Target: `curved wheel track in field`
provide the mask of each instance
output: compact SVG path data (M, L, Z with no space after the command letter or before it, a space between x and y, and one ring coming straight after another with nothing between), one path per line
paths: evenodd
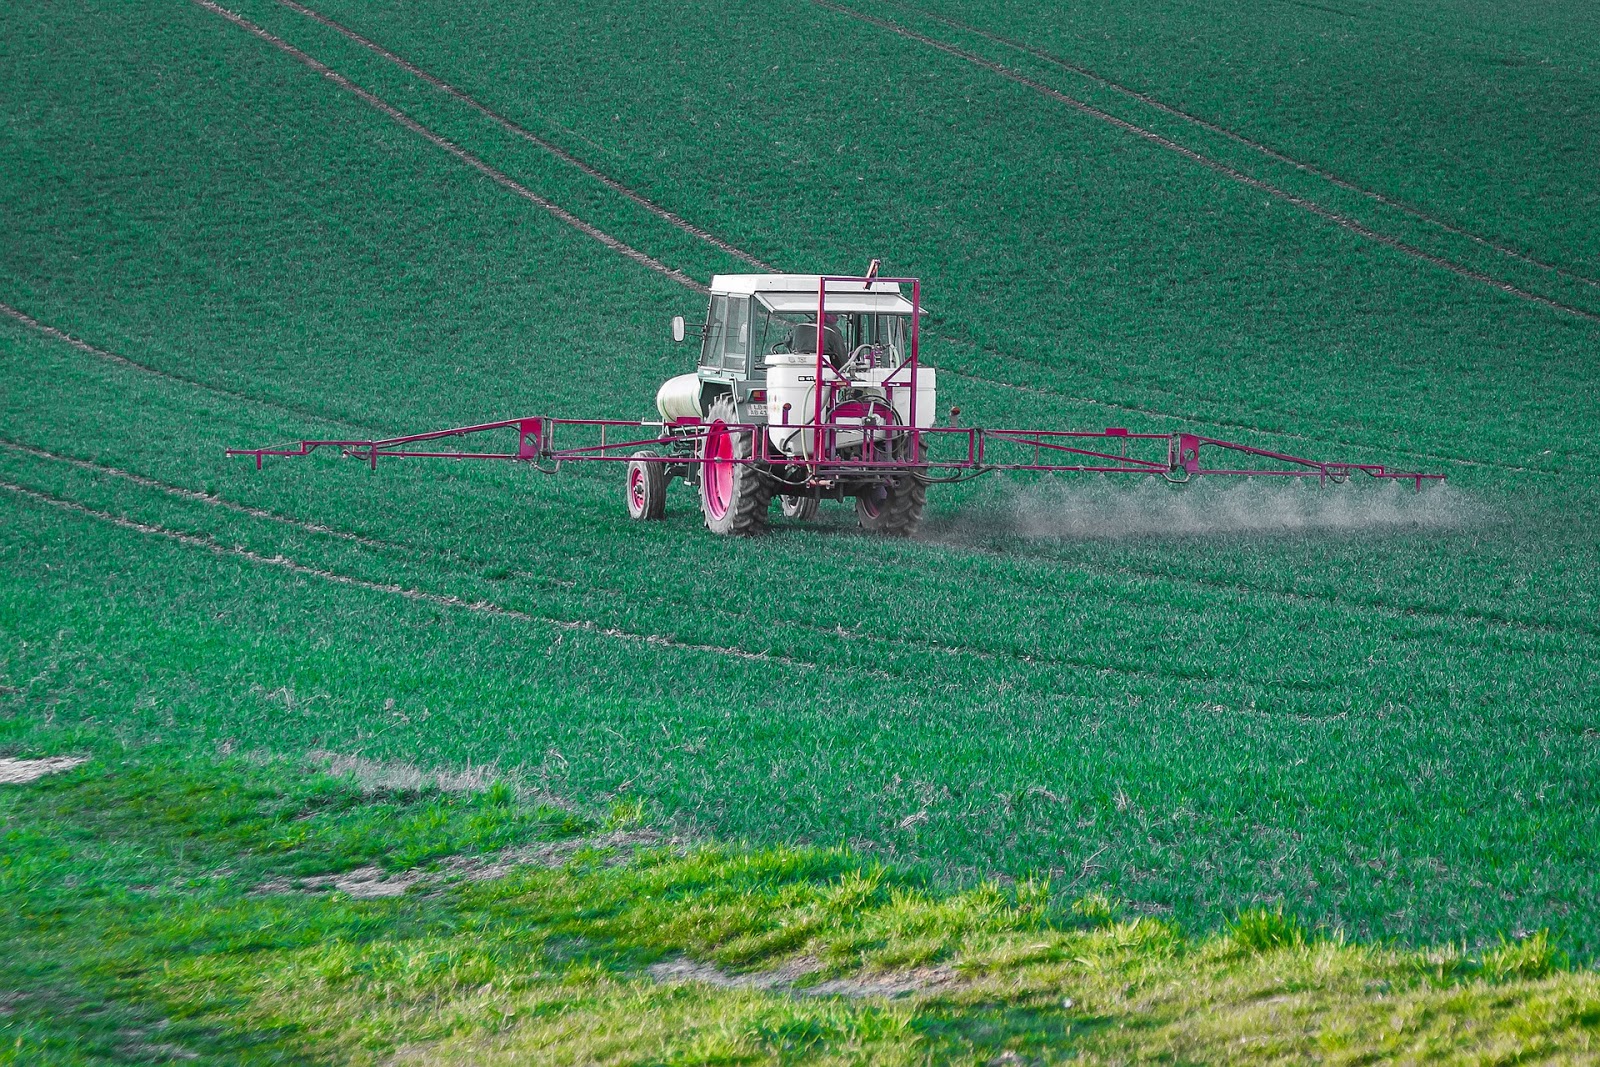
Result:
M819 6L866 22L984 68L1185 157L1205 167L1411 257L1526 300L1600 323L1600 315L1556 300L1435 255L1238 170L1027 77L1006 66L886 20L828 0L812 0ZM552 154L686 233L763 270L777 273L779 268L696 225L391 50L297 0L277 0L282 5L334 30L497 123L509 132ZM1040 57L1262 152L1274 158L1529 263L1600 287L1600 282L1535 259L1291 157L1099 75L1039 51ZM230 16L241 25L325 72L330 69L238 16ZM1032 53L1031 47L950 20L940 20ZM376 103L385 113L400 114L388 104ZM193 0L209 9L217 7L211 0ZM370 104L378 98L357 89Z
M112 364L153 376L172 383L202 390L227 399L288 412L300 417L365 430L372 428L295 404L261 398L172 372L99 348L55 327L41 322L5 303L0 303L0 313L31 329Z
M529 189L465 149L448 140L318 60L239 15L210 0L192 0L197 6L223 18L288 55L357 97L389 118L472 167L511 192L543 209L567 225L593 238L612 250L629 258L653 271L699 292L709 292L707 287L600 229Z
M331 18L294 0L277 0L283 6L311 18L398 66L402 69L490 119L512 134L547 152L683 231L763 271L778 273L777 268L688 221L630 187L606 174L506 116L379 44Z
M1131 576L1230 594L1296 604L1309 601L1389 618L1422 617L1465 627L1502 627L1526 633L1562 634L1588 639L1600 637L1600 629L1590 626L1569 626L1499 614L1443 610L1427 604L1394 604L1176 573L1159 569L1097 566L1074 560L1075 568L1111 580ZM470 566L476 562L455 551L379 539L247 505L129 471L0 437L0 447L95 473L113 477L181 499L199 502L248 517L385 551L397 552L413 557L439 556ZM1215 681L1214 675L1180 675L1078 657L987 648L931 638L909 638L894 632L871 633L872 641L923 651L968 656L989 661L1012 658L1021 662L1174 680ZM788 615L775 618L779 624L822 635L838 635L838 627ZM1043 595L1055 595L1056 588L1014 574L1009 580ZM1005 558L1009 553L964 542L950 545L963 551ZM623 590L599 588L590 599L624 595ZM745 618L740 612L710 606L710 610L735 620ZM682 602L677 607L707 610L707 605ZM518 571L517 576L536 579L540 576ZM930 544L945 544L937 536L929 539Z
M51 451L0 435L0 448L67 465L92 473L110 476L177 498L201 503L245 516L297 528L303 531L373 548L411 551L409 546L373 538L229 500L218 495L176 485L123 469Z
M98 509L73 499L0 479L0 489L51 507L143 535L162 538L192 548L204 549L219 557L234 558L339 585L396 596L412 601L550 627L563 632L579 632L652 646L806 670L825 668L824 664L795 657L753 652L740 648L683 641L665 636L604 626L596 622L537 615L482 599L472 600L394 583L376 581L296 561L280 552L270 556L238 545L225 545L214 539ZM909 639L889 633L872 637L914 652L967 656L987 661L1007 660L1041 668L1061 667L1093 674L1108 674L1185 685L1205 685L1231 679L1231 675L1202 671L1174 671L1109 663L1088 657L1034 655L955 644L932 639ZM823 635L836 635L838 629L787 619L784 624ZM1313 693L1325 691L1323 684L1278 681L1287 690ZM905 676L895 672L860 669L861 674L889 682ZM1039 699L1061 699L1069 694L1051 689L1038 692Z
M579 632L675 650L709 654L773 665L815 670L817 663L732 647L681 642L665 636L603 627L593 622L540 616L483 600L468 600L452 595L436 593L395 583L378 582L298 562L280 554L271 557L240 546L224 545L212 539L102 511L69 499L0 479L0 488L38 503L144 535L158 537L192 548L204 549L220 557L236 558L345 586L402 597L408 600L547 626L566 632Z
M462 160L516 194L548 210L560 220L593 237L611 249L695 291L706 292L707 287L612 236L529 189L418 122L299 49L210 0L192 0L198 6L224 18L310 67L409 129ZM689 234L771 271L777 269L672 213L554 145L538 137L381 46L349 30L351 37L412 73L519 133L531 142L557 155L630 199L652 208L655 214ZM309 417L351 426L361 425L294 405L262 399L170 373L94 347L1 303L0 310L23 324L113 362L250 403L273 407ZM990 386L1084 403L1113 410L1167 418L1180 418L1172 414L995 379L946 368L946 373ZM1529 473L1553 473L1523 467L1388 448L1388 453L1431 462L1444 462ZM1232 420L1211 418L1204 420L1217 426L1303 440L1303 435L1271 430ZM900 31L891 24L823 0L813 0L826 7ZM319 21L334 24L303 4L280 2ZM929 335L969 346L975 342L954 335ZM930 45L961 55L958 49L924 38ZM1034 86L1046 94L1071 100L1048 87ZM975 56L970 58L1001 71L1009 70ZM1139 129L1107 115L1108 121ZM1584 317L1600 319L1581 310L1571 309ZM1533 299L1548 303L1547 299L1530 294ZM1348 443L1333 440L1332 444L1343 447ZM1176 150L1189 154L1188 150L1174 144Z
M1106 123L1164 149L1177 154L1224 177L1303 210L1356 235L1375 242L1414 259L1499 290L1515 297L1598 323L1600 314L1540 294L1445 258L1367 226L1354 219L1207 156L1159 134L1111 114L990 59L910 29L892 21L867 14L831 0L811 0L816 5L875 26L990 71L1006 79L1066 105L1087 116Z
M898 0L889 0L897 7L1027 54L1078 75L1146 105L1240 144L1267 157L1327 181L1335 186L1371 199L1452 234L1463 237L1503 255L1593 287L1600 287L1600 281L1567 267L1549 262L1443 218L1407 202L1362 185L1317 165L1292 156L1246 135L1164 102L1155 97L1043 49Z

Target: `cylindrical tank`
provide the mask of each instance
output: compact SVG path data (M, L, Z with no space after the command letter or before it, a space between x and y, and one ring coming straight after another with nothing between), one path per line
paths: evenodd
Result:
M798 428L815 420L815 385L816 367L814 354L772 354L766 357L769 436L774 447L792 456L812 455L814 433ZM884 385L901 425L911 425L911 393L908 370L901 368L871 369L858 380L861 385ZM937 373L934 367L922 365L917 368L916 425L920 428L932 427L937 421ZM785 403L790 405L787 426L783 425ZM841 447L849 443L847 439L840 439Z
M815 415L815 397L816 358L814 354L794 353L777 353L766 356L769 436L774 447L791 456L808 455L812 448L813 432L797 429L799 425L811 422ZM788 426L783 425L785 404L789 405Z
M920 428L927 428L934 425L937 419L936 368L919 364L917 369L916 408L915 425ZM892 390L892 402L902 424L911 425L911 390L908 385ZM904 379L909 378L902 370L897 377Z
M670 422L679 418L698 418L704 416L700 406L701 383L696 373L688 373L673 377L664 383L658 391L656 399L657 408L662 418Z

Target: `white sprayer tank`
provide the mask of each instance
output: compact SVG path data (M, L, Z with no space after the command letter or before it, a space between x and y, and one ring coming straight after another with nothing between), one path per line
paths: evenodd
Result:
M662 419L670 422L680 418L696 418L704 416L700 407L701 381L695 372L676 376L666 381L657 392L656 405Z
M803 353L779 353L766 356L769 435L773 447L793 456L812 455L814 432L800 428L815 419L816 389L816 355ZM901 425L911 425L911 396L909 367L871 369L854 381L861 385L884 385ZM916 427L927 428L934 424L936 409L936 369L919 365L917 372L916 407ZM848 445L849 441L841 438L840 445ZM785 426L785 404L789 407Z

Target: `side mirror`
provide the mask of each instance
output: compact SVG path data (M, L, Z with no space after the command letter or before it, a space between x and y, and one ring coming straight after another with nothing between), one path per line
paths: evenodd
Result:
M684 316L674 316L671 322L673 340L680 343L685 340L686 332L686 326Z

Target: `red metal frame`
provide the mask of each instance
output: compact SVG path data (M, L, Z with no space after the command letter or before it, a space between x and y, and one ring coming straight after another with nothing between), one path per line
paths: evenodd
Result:
M897 434L963 442L954 455L940 456L928 447L915 465L919 470L960 472L1005 471L1156 475L1181 482L1197 476L1314 477L1326 485L1360 473L1378 479L1413 481L1419 490L1424 481L1444 480L1444 474L1389 470L1385 465L1318 460L1188 433L1134 433L1120 427L1096 431L994 430L972 427L930 427L921 429L884 427L874 431L887 438ZM577 420L538 417L510 420L379 440L307 440L282 448L229 448L228 456L254 456L259 470L264 458L305 456L320 448L335 448L376 468L379 459L432 458L563 463L591 461L627 462L638 450L703 440L709 427L699 420L679 420L673 423L623 420ZM517 451L499 452L415 450L406 445L482 433L514 427L518 435ZM844 460L814 459L800 463L828 475L900 470L913 465L901 460L863 458ZM764 443L752 457L722 460L737 465L789 465L794 458L771 451L764 424L723 424L727 431L749 431ZM586 428L600 431L657 429L655 436L625 435L623 440L603 440L562 448L555 439L561 427ZM1273 466L1207 466L1201 460L1201 449L1221 450L1277 464ZM1090 443L1161 442L1157 459L1085 446ZM694 457L663 455L638 459L652 464L705 463L696 447ZM862 432L858 424L823 423L818 429L825 433ZM994 455L1007 446L1025 453L1016 459Z
M990 429L916 425L919 352L920 282L914 278L824 276L819 280L815 400L812 421L797 428L813 433L812 456L798 458L772 450L767 424L722 424L723 431L750 431L759 445L748 459L718 458L718 462L806 468L809 480L819 483L854 474L865 475L909 468L975 474L993 470L1156 475L1180 482L1196 476L1317 477L1322 485L1362 474L1378 479L1411 481L1419 491L1425 481L1444 480L1444 474L1392 471L1383 465L1317 460L1189 433L1136 433L1117 427L1096 431ZM379 459L418 458L525 461L537 464L594 461L627 462L640 449L693 446L693 455L658 455L642 461L667 464L707 463L702 446L712 427L697 417L665 421L549 418L537 415L378 440L306 440L281 448L227 449L227 456L254 456L258 470L266 457L304 456L321 448L335 448L376 468ZM834 392L856 384L838 374L824 356L828 283L911 284L912 315L909 357L895 372L909 371L909 426L883 425L864 431L862 425L823 421ZM410 447L421 443L515 429L516 451L492 452L418 450ZM1202 449L1224 451L1268 465L1207 467L1202 461ZM910 440L910 458L878 458L877 439L892 442L899 436ZM862 456L841 457L837 445L839 432L864 434ZM558 428L589 433L583 444L564 446L556 440ZM1129 444L1148 443L1149 456L1129 455ZM622 441L611 440L614 431L653 430L654 436L626 433ZM945 442L954 445L950 455L943 454Z

